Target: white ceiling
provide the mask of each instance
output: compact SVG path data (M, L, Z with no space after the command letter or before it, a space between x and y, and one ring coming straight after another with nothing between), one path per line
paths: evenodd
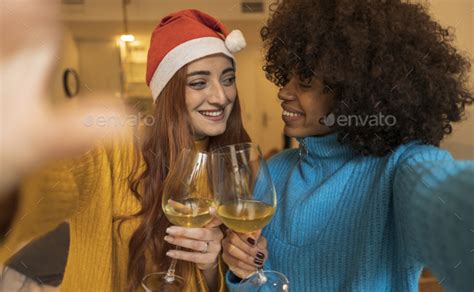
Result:
M195 8L207 12L222 21L230 30L235 29L239 29L243 31L249 43L255 43L260 42L259 31L267 17L268 13L248 14L241 13L241 1L250 1L248 0L129 0L131 1L127 8L129 33L133 34L142 41L148 41L150 34L161 18L172 12L188 8ZM61 5L61 16L66 25L76 39L115 39L124 32L122 8L122 0L84 0L84 4L76 5ZM266 10L273 0L262 0Z
M129 0L131 1L127 8L129 21L157 21L167 14L171 12L189 8L194 8L202 10L210 14L223 21L228 20L265 20L267 13L255 13L245 14L241 12L241 2L250 0ZM84 4L69 5L61 4L61 12L63 20L68 21L118 21L122 20L122 0L84 0ZM267 9L272 0L260 0L264 2L265 11Z
M84 22L74 21L66 22L66 26L76 40L116 40L124 31L122 22L118 21L88 21ZM224 21L224 23L229 30L238 29L244 33L247 43L250 44L261 45L260 30L263 25L263 21L253 20L248 21ZM143 22L133 22L129 24L129 33L133 34L139 40L144 43L148 43L151 33L159 21L145 21Z

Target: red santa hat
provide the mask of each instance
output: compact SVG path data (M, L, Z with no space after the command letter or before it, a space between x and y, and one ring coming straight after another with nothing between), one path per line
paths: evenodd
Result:
M163 18L159 25L153 31L150 43L150 47L148 53L146 81L152 92L154 102L166 85L178 70L187 64L195 60L211 55L221 53L233 59L233 54L243 49L246 45L245 39L239 30L234 30L230 34L221 22L209 15L197 10L190 9L173 13Z

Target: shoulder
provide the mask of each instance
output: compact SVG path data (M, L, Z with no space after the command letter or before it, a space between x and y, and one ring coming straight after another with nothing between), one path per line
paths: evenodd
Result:
M104 142L102 145L106 152L109 157L127 156L131 154L136 150L139 150L140 144L142 140L138 134L135 129L131 128L127 129L119 135L113 137L108 141Z
M129 175L135 167L135 165L139 165L142 163L141 146L141 142L140 138L135 131L131 128L101 144L95 151L102 156L105 162L112 173L113 177L120 179Z
M414 164L422 162L447 161L453 160L452 156L447 150L441 149L432 145L423 144L420 142L413 141L406 144L400 145L393 153L390 157L390 160L396 164L400 165L407 164Z

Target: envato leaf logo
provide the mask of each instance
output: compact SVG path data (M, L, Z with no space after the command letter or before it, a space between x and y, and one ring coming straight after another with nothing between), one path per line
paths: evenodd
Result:
M320 119L320 124L330 127L334 126L336 121L335 115L332 113L330 113L330 114Z
M93 126L95 122L94 117L91 115L87 115L83 120L83 122L82 120L84 126L89 127Z

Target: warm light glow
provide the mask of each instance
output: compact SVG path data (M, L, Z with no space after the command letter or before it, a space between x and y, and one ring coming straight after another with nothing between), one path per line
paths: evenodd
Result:
M134 35L130 35L130 34L128 35L121 35L120 40L124 42L131 42L135 41L135 39Z

